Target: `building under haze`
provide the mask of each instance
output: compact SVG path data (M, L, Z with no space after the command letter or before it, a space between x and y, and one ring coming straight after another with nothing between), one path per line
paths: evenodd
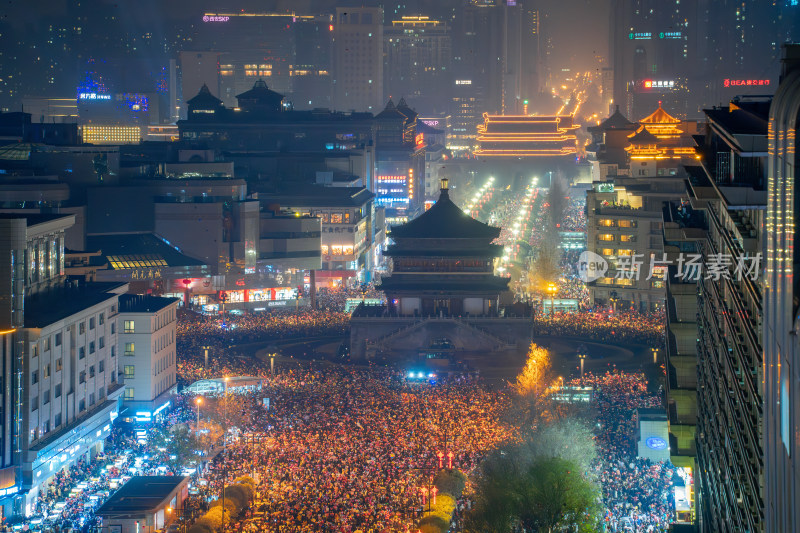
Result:
M338 110L375 112L382 107L383 99L384 62L383 55L383 9L372 7L337 7L333 26L334 30L333 59L333 92L332 107Z
M800 342L797 335L797 315L800 298L800 284L796 273L798 261L794 227L797 216L798 118L800 111L800 45L785 46L780 84L773 100L769 116L769 154L767 164L767 186L769 197L766 220L766 277L764 291L764 317L763 386L763 414L764 488L766 532L793 531L800 529L800 488L797 480L800 475L800 438L800 413L798 401L800 397Z
M452 80L452 54L451 33L449 25L442 21L433 19L427 16L404 16L384 28L384 88L385 98L404 97L419 105L423 105L428 110L441 112L449 108L449 101L447 90Z
M692 72L698 60L695 43L697 28L696 0L680 2L660 2L644 0L612 0L610 12L610 65L613 70L613 103L620 106L626 116L642 116L658 102L662 101L679 116L686 117L690 110L693 114L699 102L692 94Z

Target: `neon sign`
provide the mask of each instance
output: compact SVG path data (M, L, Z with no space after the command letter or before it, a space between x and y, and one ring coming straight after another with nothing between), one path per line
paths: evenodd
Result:
M230 20L230 16L214 16L204 15L202 19L205 22L226 22Z
M649 40L653 37L651 32L632 32L630 33L629 34L629 39L632 40Z
M737 86L766 86L770 85L770 79L724 79L723 83L724 87Z
M651 437L645 440L646 446L654 450L661 450L667 448L667 443L665 440L658 437Z
M424 145L424 134L421 133L416 135L415 140L415 144L417 148L418 148Z
M644 80L643 85L646 89L655 88L673 88L675 84L674 80Z
M107 94L100 94L92 92L93 93L79 93L79 100L111 100L111 95Z
M422 120L420 121L427 125L433 127L438 126L439 122L439 120Z

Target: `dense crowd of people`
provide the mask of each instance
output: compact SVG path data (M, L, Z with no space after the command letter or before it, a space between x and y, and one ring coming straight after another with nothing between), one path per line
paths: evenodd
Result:
M250 425L242 431L261 443L256 447L245 437L230 448L228 455L213 466L210 486L215 490L220 488L223 475L229 480L241 474L256 475L265 504L264 514L250 521L257 531L281 532L402 531L413 525L422 504L421 490L438 466L437 452L453 451L453 465L469 474L484 454L509 435L505 427L497 422L506 402L504 393L490 390L476 380L464 378L450 379L434 384L407 384L402 373L389 370L330 367L284 372L260 392L252 395L229 397L228 410L249 412ZM261 400L270 397L269 411Z
M637 422L634 415L634 409L663 407L660 391L652 392L648 390L648 383L645 374L614 371L596 375L588 372L583 382L594 387L593 405L597 410L600 428L597 434L597 445L600 459L596 466L596 475L601 484L606 511L603 520L606 531L625 531L662 532L667 530L674 517L675 506L671 489L674 469L670 461L653 462L644 458L637 457L635 435ZM569 384L578 385L581 380L576 378Z
M534 327L537 335L553 336L580 337L587 340L619 344L628 343L652 346L663 346L664 332L664 316L661 312L647 313L603 311L589 311L576 313L558 312L553 313L545 306L544 312L536 316Z
M317 336L340 336L345 334L349 327L349 316L343 311L324 310L301 307L297 309L272 310L252 313L242 316L211 317L190 313L179 313L177 331L178 374L182 383L190 383L199 379L224 375L242 375L243 365L249 364L249 350L241 345L252 343L260 343L276 340ZM209 366L206 365L206 348L209 353Z
M317 305L319 309L325 311L342 312L346 312L346 304L348 299L354 299L379 300L385 303L386 299L385 294L381 291L376 290L372 284L365 284L354 288L345 287L333 288L321 288L317 290L316 297Z
M566 206L561 224L562 229L566 231L586 231L586 211L585 192L578 196L571 196Z

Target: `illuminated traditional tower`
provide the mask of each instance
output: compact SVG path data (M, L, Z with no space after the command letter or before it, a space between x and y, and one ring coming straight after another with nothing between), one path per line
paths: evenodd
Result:
M479 148L475 151L476 155L487 157L532 157L575 156L577 151L575 131L581 126L574 124L572 115L561 116L491 115L484 113L484 124L478 126L478 138Z
M509 279L494 276L494 259L502 255L503 247L492 243L500 234L500 228L495 228L470 217L450 199L447 180L443 178L439 200L423 214L406 224L391 229L390 236L394 242L384 254L392 259L392 275L383 279L379 288L385 292L391 312L407 316L430 316L493 315L497 313L500 293L507 290Z

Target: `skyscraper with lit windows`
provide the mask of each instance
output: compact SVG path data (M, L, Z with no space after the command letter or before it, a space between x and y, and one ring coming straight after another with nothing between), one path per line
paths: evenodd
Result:
M800 341L798 337L797 315L800 304L800 278L797 273L800 254L795 240L798 209L797 184L798 153L797 149L798 127L797 118L800 114L800 44L784 47L781 82L775 95L770 112L767 180L768 184L766 274L764 317L763 386L764 390L763 437L764 457L765 531L772 533L800 530L800 436Z

